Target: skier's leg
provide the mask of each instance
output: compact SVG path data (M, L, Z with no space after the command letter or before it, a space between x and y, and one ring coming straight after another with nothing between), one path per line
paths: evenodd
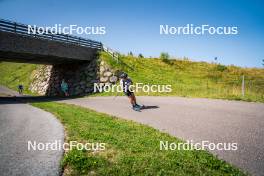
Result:
M135 106L135 102L133 96L131 95L129 96L128 97L130 102L132 106Z
M134 93L132 93L132 97L135 105L136 104L137 105L136 101L136 97L135 97Z
M125 94L127 95L132 106L132 109L136 111L140 111L140 109L136 104L135 97L133 93L131 92L126 92Z
M134 94L135 93L131 93L133 94L132 96L134 104L134 108L135 107L140 110L141 109L145 108L144 107L144 105L141 105L137 104L135 95Z
M137 108L142 108L142 106L138 104L137 104L135 95L134 94L133 92L132 94L133 99L135 106L139 107Z

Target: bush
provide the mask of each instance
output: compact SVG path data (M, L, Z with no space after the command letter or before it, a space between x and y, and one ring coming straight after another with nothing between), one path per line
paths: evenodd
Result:
M144 56L140 53L138 56L138 58L144 58Z
M224 65L219 64L216 66L216 70L222 72L226 70L228 68Z
M160 59L165 63L169 64L170 62L169 58L169 54L168 53L162 52L160 55Z

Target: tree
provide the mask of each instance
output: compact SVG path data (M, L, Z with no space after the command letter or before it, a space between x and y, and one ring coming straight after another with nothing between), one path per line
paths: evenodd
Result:
M262 61L262 65L264 66L264 58Z
M160 59L165 63L170 63L169 56L169 54L165 52L162 52L160 55Z
M138 56L138 58L144 58L144 56L140 53Z
M128 54L129 56L133 56L133 54L131 50Z

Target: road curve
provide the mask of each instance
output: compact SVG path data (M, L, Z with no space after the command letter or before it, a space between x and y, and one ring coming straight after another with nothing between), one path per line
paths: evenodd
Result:
M64 132L63 127L57 119L52 114L31 106L27 104L17 103L14 101L10 102L0 101L0 170L1 176L23 175L27 176L31 175L46 176L60 175L61 171L59 165L63 154L63 150L32 150L28 151L28 141L42 143L53 142L57 140L64 141Z
M237 166L253 175L263 175L264 171L264 152L263 148L264 144L264 103L255 103L235 101L219 100L195 98L163 97L138 97L139 102L150 107L141 112L136 112L131 109L126 97L91 97L89 98L83 98L67 100L63 100L62 102L90 108L100 112L108 113L115 116L149 125L153 127L177 137L195 142L208 141L216 144L219 143L237 143L238 150L234 151L225 151L215 150L211 152L217 155L221 158ZM160 108L155 108L150 106L157 106Z

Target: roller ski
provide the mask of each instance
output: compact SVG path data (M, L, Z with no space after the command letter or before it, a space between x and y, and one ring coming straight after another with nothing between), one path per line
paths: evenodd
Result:
M145 106L143 105L136 104L137 107L141 109L140 110L145 108Z
M139 111L142 109L138 108L140 107L134 106L131 108L135 111L141 112Z
M135 105L131 108L135 111L136 111L140 112L143 108L144 109L145 106L143 105L139 105L137 104Z

